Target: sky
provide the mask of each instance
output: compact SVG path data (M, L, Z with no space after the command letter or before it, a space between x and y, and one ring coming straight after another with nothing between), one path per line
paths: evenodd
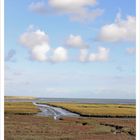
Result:
M131 99L135 99L135 78L136 74L135 63L135 43L136 27L135 1L131 0L124 1L120 0L115 1L109 0L53 0L13 0L15 1L5 0L5 95L22 96L48 97L51 98L98 98Z

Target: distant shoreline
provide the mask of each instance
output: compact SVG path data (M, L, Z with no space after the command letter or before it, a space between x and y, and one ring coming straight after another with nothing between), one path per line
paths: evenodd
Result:
M82 98L40 98L29 96L5 96L5 102L27 102L31 101L30 102L34 101L41 102L65 102L80 103L85 103L89 104L91 103L98 104L134 104L134 105L136 104L136 100L134 99L90 99L84 98L86 99Z
M36 99L36 97L30 96L5 96L4 99Z

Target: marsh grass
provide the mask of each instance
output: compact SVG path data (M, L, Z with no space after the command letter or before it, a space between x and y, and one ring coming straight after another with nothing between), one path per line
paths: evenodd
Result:
M118 136L121 139L126 140L130 139L131 140L135 140L135 136L134 135L130 137L130 132L135 134L135 119L129 119L131 120L126 119L114 118L104 118L82 117L64 117L59 120L55 120L51 117L46 117L34 115L33 114L38 112L39 111L37 107L30 102L10 102L5 103L5 140L81 140L92 139L97 140L101 139L112 140L118 140ZM101 125L103 124L111 124L121 126L119 125L123 126L123 133L118 134L114 136L113 132L116 131L111 125ZM85 104L81 106L81 104L74 104L81 108L92 108L92 106L89 107L89 105ZM128 107L128 106L125 108L134 108L132 107ZM99 108L101 107L97 106L95 107ZM134 132L130 131L134 129ZM64 104L59 104L62 105ZM107 104L106 107L108 106Z
M135 105L118 104L88 104L72 103L64 103L52 102L54 103L50 102L52 103L47 103L48 105L57 106L55 107L60 107L67 110L72 111L72 112L80 114L82 116L87 116L104 117L135 117L136 115L136 110Z
M5 105L5 114L13 114L26 115L35 114L39 112L40 110L34 105L30 102L6 102Z
M27 100L30 99L28 100L37 99L35 97L31 96L4 96L4 99L15 99L13 100L23 99Z

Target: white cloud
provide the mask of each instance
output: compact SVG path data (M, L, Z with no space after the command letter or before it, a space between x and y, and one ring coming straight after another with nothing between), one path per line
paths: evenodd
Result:
M102 14L103 11L101 9L91 10L90 11L90 7L94 7L96 4L96 0L58 0L60 1L56 0L49 0L49 3L50 7L51 7L60 14L69 14L71 18L71 19L79 21L90 20L90 19L94 19Z
M50 47L49 42L48 36L45 32L38 29L39 30L34 30L32 27L31 29L21 35L20 39L20 43L26 47L27 49L28 47L31 56L30 56L33 60L40 61L58 62L65 61L68 59L67 52L67 50L65 48L61 47L57 47L57 48L53 50L54 49ZM50 56L49 52L52 51L52 56Z
M99 61L107 61L108 59L108 57L109 49L103 47L99 47L98 49L98 53L93 53L89 54L89 60L90 62Z
M128 54L134 54L136 52L136 48L127 48L126 50Z
M48 46L44 43L44 44L36 46L34 48L32 51L32 57L37 60L42 61L46 61L47 59L47 55L45 54L49 51L50 47Z
M103 41L113 42L124 41L135 41L136 33L136 18L133 16L127 16L126 19L122 19L120 13L118 13L114 22L114 23L104 25L101 29L99 36L99 39Z
M47 12L47 8L44 2L42 1L40 2L33 2L29 5L29 9L34 12L36 12L40 14L45 14Z
M82 49L90 47L88 45L88 44L85 43L80 35L73 35L71 34L67 39L65 44L69 47L73 48L77 48Z
M47 54L50 49L48 36L45 32L38 29L39 30L29 30L21 35L20 38L20 42L21 44L29 49L31 55L30 57L35 60L40 61L46 61L48 59Z
M30 58L32 58L34 60L44 62L54 62L52 63L64 62L68 60L72 60L73 59L72 57L74 56L68 56L68 51L69 51L68 47L66 48L62 47L58 47L54 48L49 45L49 38L47 34L39 29L34 29L33 26L21 35L19 40L22 45L29 50ZM99 47L97 53L90 53L89 47L83 40L80 35L77 36L71 35L70 36L66 41L67 46L74 48L78 48L78 50L80 53L79 57L77 61L80 62L89 62L100 61L104 61L108 60L108 57L109 49L103 47Z
M55 49L51 58L52 61L55 62L62 62L67 60L68 58L67 54L67 50L66 49L62 47L59 47Z
M79 60L82 62L94 62L98 61L103 62L108 60L109 56L109 49L102 47L98 47L98 52L96 53L89 53L88 49L80 49L80 53Z
M72 20L81 21L93 20L97 17L101 15L103 12L103 10L94 8L97 3L96 0L48 0L48 3L46 4L42 2L40 2L32 3L29 7L30 10L34 12L45 14L49 11L51 13L59 15L69 15Z
M71 10L69 11L74 10L76 10L77 7L81 7L79 8L91 5L95 5L96 4L96 0L87 0L89 1L83 0L75 0L77 1L73 0L58 0L60 1L56 0L49 0L49 4L53 6L51 7L59 8L57 9L62 9L62 11L69 9Z

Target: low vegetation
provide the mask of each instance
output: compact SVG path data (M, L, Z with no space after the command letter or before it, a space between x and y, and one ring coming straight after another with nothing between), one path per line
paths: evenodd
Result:
M59 120L55 120L52 118L48 117L44 117L32 115L24 115L6 114L5 117L5 140L129 140L135 140L135 136L128 133L126 132L131 132L130 130L133 130L131 126L135 127L135 120L132 119L128 121L123 119L124 120L119 121L118 119L118 122L122 122L121 123L122 126L123 124L125 129L127 128L128 130L123 130L119 130L114 127L103 125L102 124L104 123L109 124L113 123L117 126L117 119L107 118L108 119L97 120L93 118L71 118L65 117L67 118L62 118Z
M73 118L71 117L63 117L58 120L55 120L51 117L46 117L34 115L35 114L39 111L36 106L35 106L30 102L9 102L5 103L5 140L94 140L103 140L101 139L108 140L120 140L118 139L127 140L135 140L135 118L133 119L107 118L103 118L83 117L77 117ZM84 106L86 105L85 103Z
M48 105L57 106L55 107L60 107L73 112L76 113L80 114L81 116L98 117L135 117L136 115L136 110L135 105L118 104L88 104L72 103L62 103L54 102L52 103L47 103Z
M29 96L6 96L3 98L8 99L15 99L13 100L20 99L28 99L32 100L33 99L37 99L35 97Z
M5 105L5 114L14 114L25 115L25 114L29 115L38 113L40 110L34 105L30 102L6 102Z

